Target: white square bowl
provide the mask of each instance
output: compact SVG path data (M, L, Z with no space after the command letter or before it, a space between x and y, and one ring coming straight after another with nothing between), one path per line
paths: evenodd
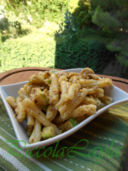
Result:
M112 103L100 109L94 114L90 116L77 125L71 129L63 133L52 138L47 139L36 143L30 144L28 142L28 137L22 124L18 123L15 117L15 113L14 112L8 104L5 97L12 96L16 98L18 94L17 93L20 88L21 87L26 83L28 82L26 81L24 82L22 82L14 84L5 85L0 87L0 94L3 102L7 111L8 115L10 119L15 132L17 138L19 142L20 147L24 149L30 149L48 145L52 144L69 136L74 133L87 124L98 116L106 110L112 106L120 103L128 101L128 93L125 92L119 88L118 88L115 86L110 87L105 89L105 93L111 97L112 97L113 101ZM67 72L78 72L78 74L81 70L81 68L78 68L74 69L64 70Z

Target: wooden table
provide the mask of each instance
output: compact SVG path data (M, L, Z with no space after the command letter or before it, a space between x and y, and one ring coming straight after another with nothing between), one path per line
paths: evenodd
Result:
M20 82L28 80L29 76L40 71L43 71L50 70L50 68L46 68L34 67L30 67L28 68L24 68L14 69L0 74L0 85L10 84L13 83ZM128 80L126 79L121 78L117 77L109 76L99 75L102 76L107 77L112 79L114 84L115 85L127 92L128 92ZM128 154L127 152L126 159L124 164L124 168L122 169L126 170L127 168Z

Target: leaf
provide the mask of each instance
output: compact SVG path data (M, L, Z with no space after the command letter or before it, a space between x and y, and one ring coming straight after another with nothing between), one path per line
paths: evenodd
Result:
M101 28L107 30L111 32L112 31L119 31L119 30L121 26L121 24L119 20L113 16L108 12L104 12L99 6L95 9L94 14L92 17L92 22Z

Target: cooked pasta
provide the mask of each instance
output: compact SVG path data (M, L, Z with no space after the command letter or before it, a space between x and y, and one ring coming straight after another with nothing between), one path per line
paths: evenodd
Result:
M16 117L18 122L22 122L26 119L26 129L29 139L29 143L33 143L49 138L53 137L59 134L72 128L78 123L82 121L91 115L93 115L97 110L106 105L112 102L111 98L105 94L105 87L112 86L112 80L108 78L101 78L95 74L93 70L89 68L84 68L80 73L59 71L61 72L54 72L48 71L44 72L40 72L31 76L29 80L18 92L18 96L16 99L13 97L7 97L7 101L8 103L16 113Z

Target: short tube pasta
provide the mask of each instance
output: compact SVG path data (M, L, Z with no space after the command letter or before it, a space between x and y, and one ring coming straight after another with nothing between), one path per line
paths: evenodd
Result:
M42 140L54 137L55 136L74 127L77 124L96 112L99 109L108 104L112 102L111 98L105 94L105 88L112 86L112 80L108 78L101 78L96 74L94 72L91 68L84 68L80 73L59 71L61 72L52 72L50 71L40 72L31 76L26 84L19 89L17 98L12 97L10 96L6 99L8 103L15 113L17 121L21 123L26 120L26 132L28 136L29 143L35 143Z

